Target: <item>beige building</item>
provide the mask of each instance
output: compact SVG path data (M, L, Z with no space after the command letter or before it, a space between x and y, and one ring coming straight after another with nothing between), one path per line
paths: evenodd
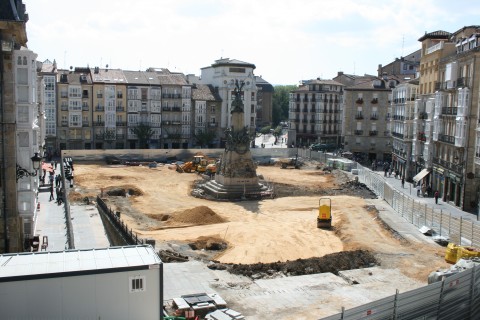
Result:
M367 75L363 76L359 76L347 75L340 72L334 80L345 84L343 104L343 140L344 150L351 152L355 155L355 158L366 164L370 164L374 161L391 161L391 143L390 130L388 120L388 109L391 97L391 90L398 84L396 79L390 80Z
M432 140L434 145L432 163L432 181L434 189L438 189L443 200L466 211L476 210L479 201L478 180L479 170L476 164L479 158L477 152L479 143L478 136L478 125L479 113L478 106L480 78L480 54L478 50L480 46L480 26L467 26L450 35L443 48L444 53L438 61L438 77L435 86L433 118Z
M289 104L289 119L288 140L287 142L289 146L306 147L316 143L320 143L329 145L333 148L338 148L341 146L342 128L342 109L344 90L344 84L333 80L322 80L318 78L317 79L305 81L294 91L290 93Z
M224 129L219 126L222 112L222 101L214 87L210 85L194 84L192 87L192 98L193 112L191 116L195 120L191 122L194 125L191 146L203 148L201 147L220 148L220 137L222 137L224 133Z

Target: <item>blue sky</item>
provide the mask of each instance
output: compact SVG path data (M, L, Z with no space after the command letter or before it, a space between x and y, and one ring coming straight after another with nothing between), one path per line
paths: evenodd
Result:
M297 84L300 80L316 78L332 79L340 71L351 74L376 74L378 64L386 64L399 57L404 56L421 48L418 40L424 33L439 30L454 32L467 25L480 25L480 2L463 0L392 0L388 1L360 0L201 0L87 0L77 1L55 0L23 0L29 15L27 25L28 47L38 54L39 61L56 59L59 68L95 66L136 70L144 70L149 67L167 68L172 71L199 75L201 68L209 66L221 57L235 59L256 64L255 74L274 85Z

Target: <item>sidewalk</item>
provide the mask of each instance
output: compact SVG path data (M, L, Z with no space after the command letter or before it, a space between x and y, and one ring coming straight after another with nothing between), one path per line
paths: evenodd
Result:
M388 184L398 191L408 196L416 201L420 203L425 204L429 207L439 211L441 210L445 213L451 213L453 217L461 217L464 219L475 221L477 220L477 215L467 212L460 210L460 209L441 200L441 198L438 199L438 204L435 204L435 200L434 197L427 197L417 196L417 191L414 184L406 182L403 189L401 185L401 180L393 177L385 177L383 171L373 171L385 180L387 184Z
M50 184L45 184L45 186L40 187L38 197L40 205L40 210L37 210L37 214L34 234L39 234L42 241L44 235L48 237L48 246L45 251L61 251L68 249L66 219L65 210L65 203L59 206L56 202L56 196L54 191L55 200L49 201L50 194L49 190ZM97 209L94 205L71 205L70 209L72 225L74 237L74 245L75 249L105 248L110 246L108 239L105 233L103 225ZM66 197L71 190L67 184L66 191Z
M40 210L37 210L37 214L34 234L40 235L40 240L42 240L44 236L48 236L48 246L45 251L61 251L68 249L67 236L67 232L65 216L64 205L57 205L56 200L52 201L49 201L50 193L50 184L44 184L46 185L39 187L38 200L40 204Z

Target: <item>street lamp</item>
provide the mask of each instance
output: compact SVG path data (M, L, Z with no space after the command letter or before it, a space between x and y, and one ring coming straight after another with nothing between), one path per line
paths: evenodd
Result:
M19 179L26 177L32 176L36 176L38 171L40 168L41 161L42 159L38 154L36 151L34 155L31 159L34 172L30 172L19 165L17 163L16 168L16 181L18 182Z

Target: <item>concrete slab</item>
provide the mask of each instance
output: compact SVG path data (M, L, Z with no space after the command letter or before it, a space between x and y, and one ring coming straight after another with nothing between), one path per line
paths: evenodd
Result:
M105 248L110 246L103 224L98 211L95 205L70 205L70 211L72 222L75 249Z

